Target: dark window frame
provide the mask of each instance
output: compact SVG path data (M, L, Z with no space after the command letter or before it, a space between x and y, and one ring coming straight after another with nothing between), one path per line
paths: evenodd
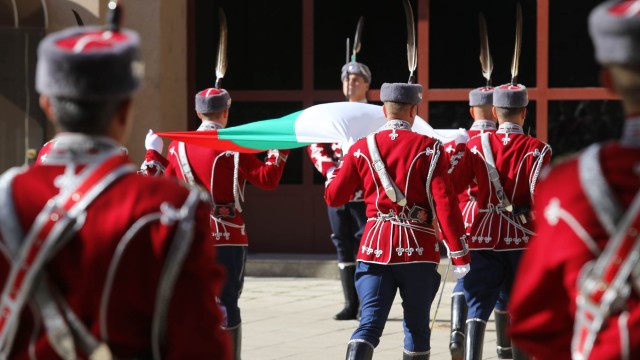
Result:
M538 0L536 5L537 9L536 27L536 86L529 89L529 96L535 108L537 137L543 141L548 141L548 114L550 101L565 100L616 100L617 96L603 87L550 87L548 78L549 70L549 22L550 0ZM314 88L314 2L320 0L301 0L302 4L302 88L293 90L234 90L234 101L243 102L259 101L268 102L301 102L305 108L315 103L344 100L340 90L319 90ZM429 87L429 32L430 0L417 0L417 12L418 56L417 82L424 85L424 100L419 106L419 115L428 119L429 107L432 102L451 101L467 101L470 88L445 89ZM194 0L189 0L188 22L189 26L188 47L189 53L194 54L195 42L193 35L195 31L193 18ZM305 161L303 167L303 184L313 185L313 168L310 162ZM195 66L189 66L189 89L195 89ZM379 89L371 89L368 96L371 102L379 101ZM192 95L190 91L187 95L188 101L192 102ZM195 119L195 115L191 109L189 119Z

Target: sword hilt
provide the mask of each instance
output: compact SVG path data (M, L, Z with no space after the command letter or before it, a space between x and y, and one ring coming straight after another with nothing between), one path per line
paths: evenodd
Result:
M119 31L122 19L122 8L119 3L115 0L111 0L108 4L109 12L108 10L106 21L106 30L109 31L115 32Z

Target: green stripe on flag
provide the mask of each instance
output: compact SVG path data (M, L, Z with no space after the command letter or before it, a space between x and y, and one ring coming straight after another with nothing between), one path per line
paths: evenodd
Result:
M235 127L227 128L218 130L218 139L231 141L242 147L259 150L280 149L287 149L301 147L311 144L298 142L295 130L295 123L302 110L276 119L259 121Z

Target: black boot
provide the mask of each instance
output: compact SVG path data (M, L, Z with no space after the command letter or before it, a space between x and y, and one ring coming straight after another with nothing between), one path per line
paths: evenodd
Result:
M233 356L232 359L235 360L240 360L241 358L241 324L239 324L239 325L231 329L227 329L231 339L232 351Z
M403 352L403 360L429 360L430 358L430 353L422 354L408 354L405 352Z
M510 319L509 315L507 311L499 310L494 309L495 324L496 332L496 339L497 351L498 359L510 359L513 357L511 343L510 339L507 333L507 330L509 325Z
M482 358L483 345L485 328L486 328L486 323L479 319L469 319L466 324L466 331L465 354L464 360L481 360Z
M455 293L451 299L451 328L449 349L451 354L452 360L462 360L464 357L465 331L465 325L467 314L467 307L464 295L460 293Z
M334 317L335 320L357 320L359 302L355 286L355 265L349 265L340 269L340 275L345 301L345 307L338 313Z
M346 360L371 360L373 355L374 349L370 344L362 341L350 341L348 345L346 356Z
M512 347L513 353L513 359L516 360L530 360L531 358L531 356L530 356L523 351L523 350L516 346L514 346Z

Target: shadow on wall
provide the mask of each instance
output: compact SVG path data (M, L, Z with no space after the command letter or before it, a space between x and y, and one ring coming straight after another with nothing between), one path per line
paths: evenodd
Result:
M99 19L87 9L69 0L57 0L53 7L44 0L0 0L0 42L2 50L0 54L0 131L0 171L34 161L37 150L54 134L38 105L38 95L35 90L34 76L37 57L37 47L40 40L49 32L76 25L76 19L71 9L75 10L82 19L85 25L97 24Z

